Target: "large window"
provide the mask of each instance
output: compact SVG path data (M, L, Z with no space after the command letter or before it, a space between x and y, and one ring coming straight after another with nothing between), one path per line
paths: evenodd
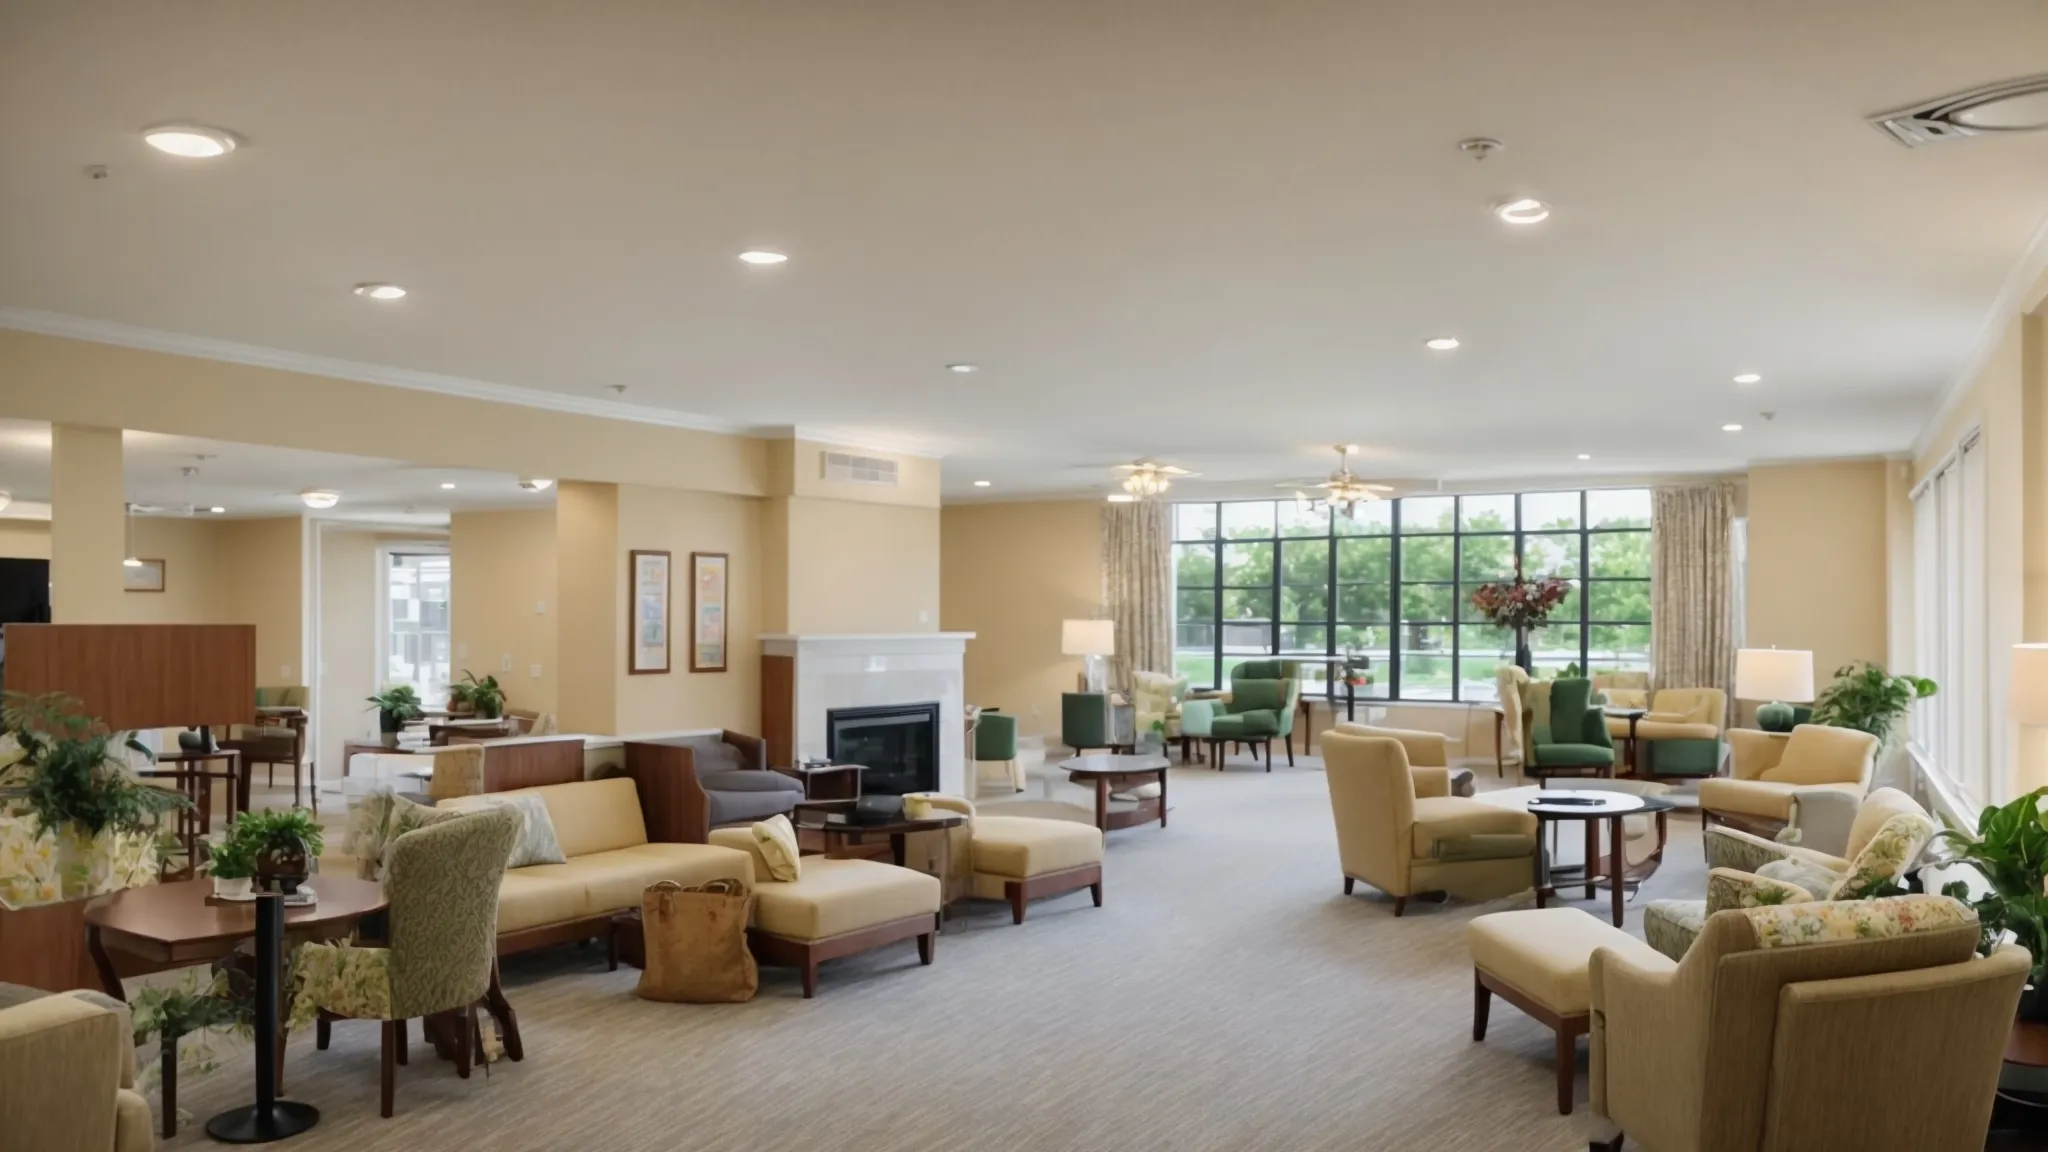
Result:
M1998 803L2006 799L2004 780L1991 766L2001 762L1986 703L1990 685L1986 573L1986 477L1979 435L1974 431L1914 489L1915 670L1940 684L1939 693L1916 703L1910 717L1910 736L1929 762L1977 803Z
M1526 576L1554 575L1571 582L1571 594L1531 643L1538 668L1558 669L1572 662L1593 670L1648 670L1650 642L1650 493L1640 489L1415 497L1357 505L1353 515L1284 501L1236 501L1175 505L1176 669L1198 686L1227 685L1232 668L1246 659L1303 658L1304 692L1325 693L1326 666L1312 658L1359 654L1371 657L1373 682L1364 697L1421 700L1493 700L1495 667L1513 658L1513 636L1478 619L1469 602L1473 587L1514 576L1518 558Z

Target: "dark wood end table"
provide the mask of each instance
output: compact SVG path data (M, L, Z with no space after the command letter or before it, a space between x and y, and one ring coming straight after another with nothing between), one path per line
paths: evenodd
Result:
M1104 832L1156 821L1163 829L1167 824L1167 780L1170 761L1164 756L1140 755L1092 754L1068 759L1058 766L1076 782L1093 784L1095 796L1095 825ZM1111 792L1155 782L1160 790L1157 797L1137 800L1134 809L1115 812L1108 810Z
M1586 862L1584 874L1574 881L1584 883L1588 900L1596 897L1598 884L1605 880L1612 890L1611 920L1617 928L1624 924L1627 874L1623 821L1626 816L1669 811L1672 806L1668 801L1626 793L1579 790L1564 792L1541 793L1527 804L1527 810L1538 818L1538 855L1535 891L1537 908L1543 907L1545 899L1557 894L1542 825L1547 821L1584 820L1586 835ZM1607 824L1608 842L1607 860L1602 865L1598 848L1598 823Z

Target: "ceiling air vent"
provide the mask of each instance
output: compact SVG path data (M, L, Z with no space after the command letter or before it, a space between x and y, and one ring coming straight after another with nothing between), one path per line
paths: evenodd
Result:
M1977 88L1871 118L1872 124L1906 147L1990 133L2037 131L2048 127L2048 76L2037 76Z
M823 476L825 480L896 487L898 483L898 464L892 460L835 452L824 452L823 457Z

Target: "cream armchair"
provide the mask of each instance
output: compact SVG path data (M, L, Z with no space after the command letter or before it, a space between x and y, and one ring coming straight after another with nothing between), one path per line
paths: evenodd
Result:
M1859 800L1867 793L1879 744L1875 737L1857 730L1808 724L1795 727L1789 737L1745 728L1727 732L1733 754L1732 777L1701 780L1698 797L1705 821L1731 825L1766 838L1797 822L1800 796L1826 789Z
M1136 730L1137 737L1141 742L1157 722L1161 726L1163 739L1169 741L1180 737L1181 705L1189 686L1188 678L1158 672L1134 671L1132 675Z
M1979 923L1970 908L1943 896L1913 895L1850 903L1809 903L1718 911L1681 962L1598 948L1589 965L1591 1106L1624 1134L1591 1142L1591 1149L1617 1152L1623 1143L1660 1152L1786 1152L1841 1148L1954 1152L1983 1149L2005 1043L2030 962L2024 950L2008 944L1986 959L1977 958ZM1870 1061L1891 1058L1911 1066L1908 1078L1876 1072Z
M154 1147L149 1103L135 1089L134 1044L129 1013L95 994L76 992L33 996L0 1011L0 1135L0 1147L47 1152L145 1152ZM0 984L0 1004L10 1003L18 989Z
M1718 774L1724 757L1722 740L1727 704L1726 692L1711 688L1666 688L1649 697L1645 715L1634 726L1636 768L1639 773L1661 777L1708 777ZM1606 722L1611 738L1620 739L1630 736L1630 722L1624 717L1608 716Z
M1450 795L1450 769L1440 766L1410 766L1407 740L1334 729L1326 737L1324 755L1346 895L1360 879L1393 897L1395 916L1402 915L1409 895L1439 891L1465 899L1490 899L1528 890L1533 882L1538 823L1533 815ZM1431 733L1410 733L1405 736L1432 737Z

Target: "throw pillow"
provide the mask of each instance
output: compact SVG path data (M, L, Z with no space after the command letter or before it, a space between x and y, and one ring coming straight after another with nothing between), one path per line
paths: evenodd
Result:
M799 879L801 870L799 849L794 828L786 816L778 814L770 819L752 824L751 831L773 879L779 882L792 882Z
M392 844L405 833L456 818L463 814L460 810L439 808L420 804L395 793L386 793L387 814L383 838L376 846L375 855L366 859L373 862L372 875L365 877L381 882L386 877Z
M1764 878L1794 885L1808 893L1813 900L1831 899L1830 894L1842 878L1840 874L1811 861L1795 857L1787 857L1765 863L1756 868L1755 874Z
M480 801L486 805L512 808L522 815L522 830L514 845L507 862L507 868L517 868L541 864L559 864L567 862L545 803L541 796L529 793L485 795Z
M1935 833L1933 822L1928 817L1903 812L1888 819L1852 861L1847 872L1827 895L1827 899L1863 899L1868 889L1889 881L1896 881L1910 868Z

